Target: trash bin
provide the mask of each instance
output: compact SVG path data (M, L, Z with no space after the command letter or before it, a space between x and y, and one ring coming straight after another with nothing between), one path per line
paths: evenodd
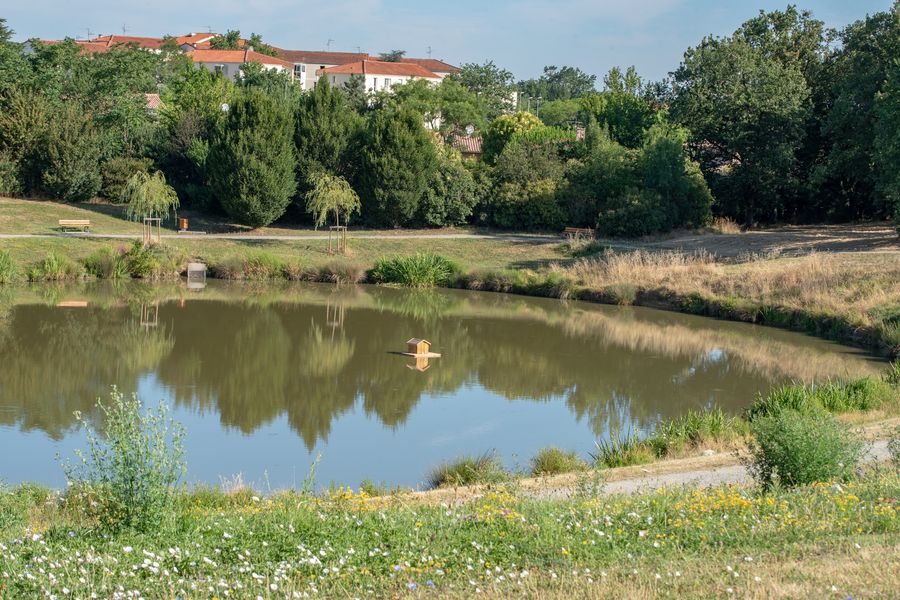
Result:
M184 231L188 230L188 219L186 218L180 218L178 219L179 225L179 230Z

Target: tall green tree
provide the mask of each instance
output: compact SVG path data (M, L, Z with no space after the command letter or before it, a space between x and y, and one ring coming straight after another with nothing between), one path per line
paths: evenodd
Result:
M595 90L596 82L596 76L585 73L578 68L567 66L559 67L546 65L540 78L520 81L517 87L522 94L533 97L540 97L545 101L566 100L578 98Z
M432 175L421 201L417 218L418 224L433 227L464 225L472 213L477 200L477 187L473 176L465 167L458 152L445 144L438 152L439 165Z
M214 133L227 114L222 108L228 106L234 92L234 85L226 78L190 65L184 65L162 94L162 105L159 112L160 125L153 153L158 166L165 172L170 183L185 202L196 208L213 208L208 186L206 168L210 144Z
M211 191L226 212L239 223L255 227L268 225L283 215L296 191L295 168L296 164L293 140L293 119L290 111L284 103L261 90L250 88L237 93L225 119L218 129L211 145L207 168Z
M327 78L319 78L313 91L300 97L294 110L294 141L297 157L298 201L303 208L308 202L306 195L312 188L312 177L322 172L349 180L353 180L358 162L358 146L364 125L363 119L349 104L345 94L340 89L331 87Z
M884 140L884 135L879 135L882 123L877 98L884 90L890 74L900 53L900 27L896 8L894 13L882 12L853 23L840 32L840 46L828 59L825 67L828 101L828 109L820 123L822 154L813 175L813 208L815 216L822 215L837 220L888 216L891 211L884 199L879 182L882 175L878 161L873 159Z
M27 65L22 55L21 45L13 41L14 31L6 26L6 19L0 18L0 94L12 87L22 83L25 77Z
M238 50L241 46L241 35L239 30L232 30L228 29L225 34L214 37L210 42L210 47L219 50Z
M900 58L895 59L883 91L878 95L876 138L876 167L879 175L878 188L886 201L888 213L892 215L900 233Z
M101 184L100 157L97 149L99 137L90 114L86 113L76 104L66 104L53 111L52 120L53 126L44 130L40 148L43 165L41 180L43 190L53 197L68 201L83 201L93 198L99 191Z
M483 109L483 113L488 120L492 120L501 115L515 110L514 95L514 79L512 73L495 65L493 61L488 61L483 64L469 63L463 65L461 71L448 76L475 94Z
M406 54L406 50L393 50L381 53L379 56L379 60L387 62L401 62Z
M438 164L435 146L429 133L425 132L420 115L409 109L382 108L371 112L367 124L359 177L364 219L371 225L394 227L406 225L413 221L424 193Z
M797 151L803 141L807 117L810 113L809 90L800 65L782 62L774 53L737 34L726 38L705 38L698 47L688 49L675 75L676 98L672 109L677 120L692 131L694 148L700 157L704 172L710 180L723 212L751 223L759 221L776 221L784 218L797 191Z
M513 137L514 135L523 133L540 128L544 125L538 117L528 112L521 111L510 115L502 115L492 122L485 133L482 147L484 160L489 163L493 163Z

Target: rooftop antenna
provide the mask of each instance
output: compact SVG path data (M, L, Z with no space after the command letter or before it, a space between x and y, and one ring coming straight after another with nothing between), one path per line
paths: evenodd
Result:
M429 59L432 57L432 47L429 45L427 48L427 52Z
M93 32L92 32L90 28L86 28L87 35L87 39L89 40L92 39Z
M326 45L327 51L330 51L331 44L335 41L333 39L329 38L327 41Z
M123 24L121 28L122 29L122 33L123 35L127 34L128 30L126 24Z
M361 54L361 46L358 45L356 46L357 54Z
M209 25L204 26L207 28L207 33L212 33L213 31L212 27Z

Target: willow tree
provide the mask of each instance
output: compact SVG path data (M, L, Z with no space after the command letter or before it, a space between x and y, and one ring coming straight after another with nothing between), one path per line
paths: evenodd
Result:
M346 225L341 226L341 215L344 214L344 222L347 223L351 214L360 212L361 204L358 196L345 178L320 172L310 176L309 181L311 189L307 194L307 211L314 216L316 228L325 224L330 213L334 218L334 225L329 229L336 232L338 237L337 249L340 253L346 251ZM329 250L331 246L331 240L329 236Z
M152 175L145 172L138 172L131 176L124 187L121 196L121 201L127 205L126 214L128 218L136 221L141 220L144 225L144 243L149 242L152 234L153 222L157 224L157 242L160 238L159 231L159 223L180 205L176 191L167 182L162 172L157 171Z

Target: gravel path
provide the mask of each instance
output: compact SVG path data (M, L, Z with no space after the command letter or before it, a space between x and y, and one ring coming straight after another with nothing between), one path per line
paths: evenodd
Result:
M725 484L750 483L751 476L743 465L738 464L712 468L652 475L616 481L606 482L603 487L603 494L629 494L645 491L650 491L661 487L684 486L715 486ZM533 497L551 499L559 499L573 496L577 491L574 485L535 490L530 492ZM873 443L865 460L871 462L887 460L890 456L887 448L888 440L880 440Z
M477 239L498 240L521 243L560 243L563 238L556 236L530 236L509 234L368 234L352 234L353 239ZM183 233L185 234L161 234L162 239L233 240L300 241L320 241L329 239L328 234L290 235L225 234ZM0 239L62 238L119 239L141 239L141 234L111 234L76 232L67 233L15 234L0 234Z

